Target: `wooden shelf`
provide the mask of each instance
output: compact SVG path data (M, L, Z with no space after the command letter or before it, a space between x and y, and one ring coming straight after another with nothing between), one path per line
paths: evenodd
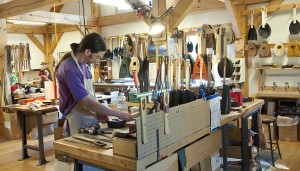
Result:
M267 68L269 67L265 67L263 68L255 68L258 70L300 70L300 68L273 68L271 67Z
M258 94L257 92L256 97L263 97L278 98L300 98L300 92L282 92L266 91L258 91Z

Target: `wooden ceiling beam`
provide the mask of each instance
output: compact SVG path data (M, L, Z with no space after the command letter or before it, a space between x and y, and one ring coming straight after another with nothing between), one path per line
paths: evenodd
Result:
M223 2L218 1L220 0L201 0L197 2L196 2L195 6L192 8L190 12L209 11L212 10L226 9L225 3Z
M76 26L77 30L81 33L82 36L85 36L85 34L79 26Z
M55 36L54 39L51 44L50 50L50 54L53 54L54 51L62 37L63 33L64 32L59 32L61 33L57 33L57 41Z
M241 14L237 12L236 6L235 6L233 1L231 0L226 0L224 1L228 14L229 12L229 17L231 18L232 26L233 26L232 28L235 33L235 34L237 38L241 38L241 27L239 22L241 15Z
M291 9L296 5L297 8L300 8L300 2L297 3L285 4L284 4L272 6L267 7L267 11L270 12L281 10L287 10ZM261 13L261 8L255 8L257 9L244 10L242 11L242 15L246 15L251 13L253 10L255 14L256 13Z
M9 24L8 22L7 27L7 32L10 33L14 33L31 34L46 34L48 33L53 34L55 33L55 29L53 25L51 26L33 26L23 25ZM77 31L77 29L75 25L57 25L57 27L56 32L59 33L75 31ZM89 28L91 27L86 27Z
M42 8L46 7L50 7L53 6L53 0L14 0L0 5L0 18L6 18L10 17L27 13L39 10ZM64 4L68 2L74 1L75 3L75 0L60 0L56 2L56 5L59 5Z
M39 22L52 23L68 25L80 25L80 24L83 20L83 16L76 15L70 14L66 14L50 12L42 11L34 11L36 12L32 12L8 18L8 19L15 20L22 20L35 22ZM92 25L96 26L97 20L96 18L88 17L86 17L87 25Z
M261 15L257 15L259 16L256 16L253 22L256 29L257 28L261 25ZM285 0L273 0L265 7L269 8L267 7L277 6L275 5L279 5ZM272 14L274 12L269 12L268 10L268 15ZM275 11L279 10L279 7L277 10L273 10Z
M144 21L144 19L143 17L139 17L133 12L126 12L128 13L123 13L112 15L99 17L98 20L98 25L99 27L112 25L119 24L129 23L131 22Z
M42 43L36 38L34 34L30 33L25 33L30 40L38 47L43 54L47 53L46 52L44 45L42 45Z
M272 1L270 0L234 0L234 4L237 5L249 5L263 3Z
M54 7L51 8L50 11L51 12L61 13L60 12L62 8L63 8L64 4L60 5L55 6L55 10L54 12Z
M58 25L56 29L57 34L58 33L69 32L74 31L78 31L75 25ZM55 33L55 29L54 26L48 26L46 30L46 33L49 33L54 34Z
M47 26L35 26L21 25L11 24L7 23L7 32L10 33L15 33L32 34L44 34L47 30Z
M197 1L198 0L180 0L176 5L174 9L170 14L168 17L169 25L169 31L171 32L181 23L184 18L190 11Z

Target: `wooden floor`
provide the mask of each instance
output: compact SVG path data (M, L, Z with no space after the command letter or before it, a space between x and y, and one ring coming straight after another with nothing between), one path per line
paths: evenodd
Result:
M282 155L282 159L277 159L275 163L275 167L272 166L267 170L270 171L286 170L291 171L299 171L300 169L300 142L291 142L279 141L280 148Z
M45 152L46 160L50 162L45 165L39 166L35 166L37 165L38 157L38 151L28 150L28 155L32 157L23 161L18 161L21 157L22 152L21 151L21 139L17 140L2 142L0 144L0 171L53 171L54 165L54 157L53 142L54 138L53 134L51 135L45 136L44 140ZM28 140L28 144L33 145L37 145L39 141L35 140Z
M27 159L23 161L18 161L21 156L21 140L8 141L0 143L0 171L53 171L55 162L54 156L53 143L53 135L49 135L44 138L46 160L50 162L45 165L36 166L38 159L38 151L27 150L31 158ZM278 159L275 164L276 164L276 168L271 166L267 171L273 171L282 170L295 171L300 170L300 142L288 142L280 141L280 147L283 155L283 159ZM35 145L37 144L37 140L29 140L27 144Z

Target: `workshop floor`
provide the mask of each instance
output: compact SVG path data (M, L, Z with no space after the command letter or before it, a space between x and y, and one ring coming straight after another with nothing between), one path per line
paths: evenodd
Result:
M49 135L44 138L46 160L50 162L45 165L36 166L38 158L38 152L36 151L28 150L28 154L32 157L23 161L17 161L21 156L21 140L17 140L2 142L0 142L0 170L7 171L5 170L16 171L53 171L55 159L54 156L53 143L53 139L54 139L53 135ZM283 159L278 159L275 164L277 168L271 167L266 171L273 171L282 170L295 171L299 170L300 166L300 142L288 142L280 141L280 147L283 155ZM27 144L35 145L37 144L37 140L29 140Z

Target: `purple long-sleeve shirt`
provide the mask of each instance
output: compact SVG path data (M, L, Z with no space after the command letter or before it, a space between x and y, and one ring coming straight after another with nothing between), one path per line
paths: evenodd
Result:
M88 91L85 89L84 84L84 78L72 57L70 56L62 62L58 69L57 76L59 88L59 105L60 111L64 114L69 114L72 109L73 109L77 102L83 98L88 95ZM79 63L80 67L81 67L86 79L91 79L91 75L90 75L87 67L86 64L83 64Z

